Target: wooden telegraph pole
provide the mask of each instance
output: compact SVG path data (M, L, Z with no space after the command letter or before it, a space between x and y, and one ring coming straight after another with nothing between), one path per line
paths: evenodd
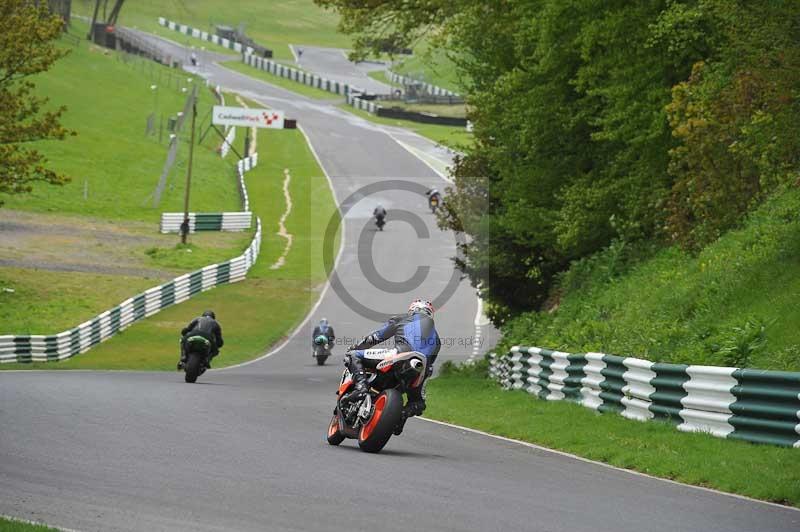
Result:
M186 245L187 237L189 230L189 205L191 178L192 172L193 154L195 139L195 127L197 111L197 87L194 85L192 95L192 109L191 130L189 150L189 156L186 183L184 205L184 219L181 228L181 243Z

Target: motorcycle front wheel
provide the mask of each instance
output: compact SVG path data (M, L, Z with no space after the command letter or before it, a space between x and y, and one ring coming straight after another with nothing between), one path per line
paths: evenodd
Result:
M329 425L327 436L327 441L330 445L337 446L346 438L339 430L339 417L337 413L334 413Z
M403 398L401 393L394 389L389 389L382 392L375 398L374 403L373 413L368 422L363 425L359 433L358 442L360 449L366 452L375 453L381 451L392 435L394 428L402 421Z

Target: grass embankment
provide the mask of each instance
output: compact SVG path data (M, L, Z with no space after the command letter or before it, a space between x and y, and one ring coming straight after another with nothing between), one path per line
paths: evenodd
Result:
M214 33L213 25L220 24L237 27L244 22L246 34L260 44L273 50L276 59L293 59L288 44L295 44L345 48L349 47L349 39L336 31L338 16L319 7L311 0L295 0L291 2L266 2L255 0L242 0L221 5L213 0L195 0L188 2L177 0L141 0L126 3L120 14L119 23L125 26L133 26L174 39L179 34L157 25L159 16ZM73 5L73 9L90 17L95 2L89 0L77 0Z
M160 204L153 206L153 196L166 158L168 131L162 137L145 135L146 118L151 112L169 118L183 109L191 76L139 59L124 61L116 54L83 42L48 72L35 78L40 93L50 96L54 105L68 105L62 122L78 134L62 142L44 142L37 145L57 169L72 177L72 181L64 186L36 185L31 194L4 197L5 209L38 213L39 223L22 241L15 240L11 230L0 242L0 248L7 246L6 258L34 260L42 269L0 268L0 287L14 289L0 291L0 334L53 334L82 322L146 288L160 284L165 276L169 277L238 255L251 240L248 233L201 234L194 237L191 247L175 246L178 237L157 234L161 211L182 211L188 150L189 122L181 132L177 161L168 177ZM240 210L240 201L233 170L233 155L223 162L215 151L219 141L209 138L195 149L191 202L191 210L213 212ZM214 102L213 95L200 84L199 92L198 121ZM151 270L154 275L105 275L121 263L134 269ZM86 24L76 23L72 31L85 32ZM59 225L56 229L45 227L48 223Z
M341 96L288 79L273 74L250 66L238 60L225 61L221 64L225 67L235 71L296 93L315 99L340 99Z
M456 66L447 56L447 52L439 46L429 51L427 44L423 43L415 47L414 55L404 59L392 68L396 73L417 79L430 84L458 93L463 92L459 85Z
M537 444L652 475L780 503L800 506L800 470L797 466L797 449L775 447L721 439L702 434L678 432L672 425L662 422L639 423L614 415L603 415L569 402L539 400L522 391L504 391L486 377L486 364L482 363L465 369L446 371L429 383L427 417Z
M464 128L459 127L420 123L407 120L379 117L362 110L356 109L346 104L342 104L338 106L344 110L370 121L378 124L405 128L436 142L457 150L465 147L471 145L474 140L472 134Z
M22 521L11 518L0 517L0 531L5 532L58 532L59 529L50 527L42 524L35 524Z
M596 255L573 265L561 280L559 305L556 311L526 314L504 327L504 347L519 343L576 352L597 351L663 362L715 365L800 371L800 255L800 190L793 188L772 198L754 212L740 229L730 232L695 255L673 248L650 251L619 243Z
M226 344L214 367L242 362L264 352L265 348L281 340L304 316L316 300L327 275L321 255L324 232L331 217L338 214L328 183L299 130L259 130L259 165L246 175L251 207L264 223L261 255L245 281L212 289L184 303L174 306L138 323L88 352L59 363L9 364L0 367L4 368L67 369L113 369L174 370L180 329L207 308L214 309L222 325ZM284 171L287 167L291 172L290 192L294 206L285 224L295 238L284 266L278 269L269 268L284 251L285 240L277 236L279 218L286 209L283 191Z
M191 77L152 62L136 59L128 62L120 61L116 54L83 42L48 72L36 78L39 93L50 96L54 105L66 105L68 109L63 120L63 124L79 134L62 142L52 141L41 143L37 146L50 160L53 167L72 177L72 181L64 186L36 185L32 194L4 197L5 208L44 212L72 213L117 220L145 220L158 223L161 211L182 211L188 155L189 120L184 125L177 161L170 174L160 204L153 208L153 195L164 165L169 133L165 130L161 144L157 135L145 136L146 118L153 112L164 120L165 128L169 117L174 116L183 109L187 94L180 89L191 87ZM210 133L203 145L196 147L193 171L191 206L193 210L207 212L239 210L240 202L231 167L233 156L223 162L215 152L218 142ZM198 124L214 103L213 95L198 80Z

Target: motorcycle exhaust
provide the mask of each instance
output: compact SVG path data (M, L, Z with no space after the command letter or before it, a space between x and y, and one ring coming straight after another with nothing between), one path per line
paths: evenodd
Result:
M422 371L424 367L424 363L420 360L416 358L412 358L409 362L410 367L415 371L418 373Z

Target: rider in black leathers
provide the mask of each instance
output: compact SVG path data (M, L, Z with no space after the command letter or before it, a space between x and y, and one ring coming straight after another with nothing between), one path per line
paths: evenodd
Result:
M374 210L372 215L377 219L375 220L381 221L386 217L387 213L386 209L380 204L378 204Z
M312 355L316 345L315 341L318 336L324 336L328 339L327 343L331 348L335 339L335 335L333 327L329 324L327 318L322 318L318 324L315 327L312 334Z
M414 351L426 357L426 373L422 382L417 386L407 391L408 401L403 410L403 422L395 430L395 434L401 433L406 418L421 414L426 408L424 389L424 383L433 372L433 364L441 348L441 341L434 324L433 315L434 309L429 301L418 299L411 303L407 314L394 316L379 329L365 337L348 351L345 361L353 376L354 390L345 399L349 401L361 399L367 392L365 367L375 368L382 359L395 354ZM395 349L368 349L387 340L394 337Z
M183 369L187 355L185 349L187 337L195 336L201 336L210 342L211 346L210 351L210 356L207 365L210 369L210 360L219 354L219 350L224 344L221 328L213 311L208 310L204 312L202 316L194 319L181 331L182 336L181 343L181 356L180 361L177 366L179 370Z

